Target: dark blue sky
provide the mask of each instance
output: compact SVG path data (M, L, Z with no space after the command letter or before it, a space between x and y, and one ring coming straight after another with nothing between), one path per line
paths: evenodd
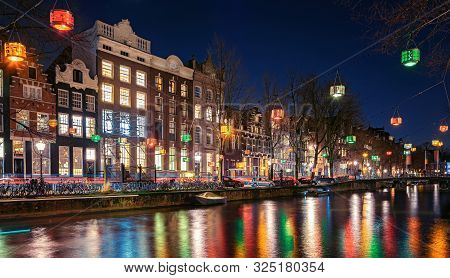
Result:
M165 0L143 1L139 0L125 1L70 1L76 16L77 23L85 27L92 25L96 18L111 24L129 18L135 33L152 41L152 53L164 57L174 53L185 62L194 55L198 58L203 58L215 33L225 39L227 43L235 47L241 57L248 81L248 85L258 93L262 90L262 77L266 74L274 75L280 85L284 84L287 73L291 71L302 73L321 73L373 42L365 36L366 26L351 20L350 12L346 9L335 5L332 0L298 1L239 1L235 0L221 1L169 1ZM400 106L400 112L404 119L404 125L393 129L389 124L389 119L393 113L393 106L439 81L441 77L437 75L431 77L422 63L411 69L404 68L400 63L400 51L391 56L383 55L370 49L338 68L351 93L358 94L362 106L366 123L378 127L384 127L396 137L406 137L414 143L421 143L439 135L437 131L440 119L448 115L448 108L444 90L442 84L424 94ZM323 80L330 79L334 80L334 70L324 76ZM427 49L423 49L421 54L426 55ZM446 138L441 137L447 143Z

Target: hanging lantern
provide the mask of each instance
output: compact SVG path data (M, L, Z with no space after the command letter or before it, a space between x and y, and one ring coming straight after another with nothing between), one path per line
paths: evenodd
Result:
M246 165L246 163L244 162L236 162L236 168L239 169L245 169Z
M386 154L387 156L391 156L392 155L392 151L387 151Z
M441 146L441 141L436 139L432 140L432 146L437 147L438 147L442 146L443 144Z
M404 149L407 149L408 150L412 148L412 144L408 143L406 144L404 144Z
M101 139L101 136L97 134L93 134L91 137L91 141L96 142L94 143L98 143Z
M189 162L189 158L187 157L183 157L182 160L184 162Z
M411 150L411 152L416 152L417 148L416 150L416 147L412 147Z
M232 128L231 125L222 125L221 128L221 132L222 136L226 136L225 137L231 136L232 132Z
M379 156L377 155L372 155L371 158L372 161L379 161Z
M276 108L271 111L271 116L272 120L277 121L279 121L283 119L284 117L284 110L280 108Z
M72 135L76 133L77 133L77 129L72 127L73 128L69 128L68 132L70 132L68 133Z
M347 144L352 144L356 143L356 136L352 135L348 135L347 137L346 135L346 140Z
M151 148L152 147L154 147L157 143L157 139L153 138L147 138L146 142L147 146Z
M324 158L328 157L328 154L327 153L323 153L322 156Z
M22 43L16 42L6 42L4 46L5 50L5 57L8 61L13 62L20 62L26 59L26 48Z
M401 62L404 66L409 67L415 66L420 60L420 50L417 48L412 48L414 49L409 49L402 51L401 56Z
M439 131L442 133L444 133L448 131L448 125L445 120L442 120L440 125L439 127Z
M251 151L249 150L245 150L244 153L246 155L250 155Z
M330 95L335 98L341 97L341 96L345 95L345 86L343 85L334 85L330 87Z
M160 148L159 150L159 154L161 155L165 155L166 154L166 150L164 148Z
M68 31L73 30L74 26L74 18L72 12L68 11L69 10L57 9L53 9L50 13L50 25L51 27L60 31Z
M366 152L361 155L365 158L369 157L368 156L368 152L367 154Z
M50 127L55 128L57 125L57 120L55 119L50 119L48 122L48 124Z
M183 134L181 140L183 141L181 142L187 143L191 141L192 139L190 134Z
M402 118L399 113L398 109L393 113L395 114L391 117L390 122L392 126L399 126L401 125L403 121L402 122Z

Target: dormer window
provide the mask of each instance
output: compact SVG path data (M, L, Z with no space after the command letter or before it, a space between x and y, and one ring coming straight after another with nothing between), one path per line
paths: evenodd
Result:
M82 83L83 83L83 74L80 70L74 69L73 72L73 82Z
M29 79L32 79L36 80L37 78L37 72L36 68L32 67L29 67Z

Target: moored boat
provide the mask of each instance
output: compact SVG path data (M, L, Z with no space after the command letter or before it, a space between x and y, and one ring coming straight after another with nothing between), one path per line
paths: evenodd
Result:
M316 196L314 197L328 195L331 191L329 187L317 187L319 188L315 188L309 189L307 193L305 194L308 196Z
M225 204L227 200L226 197L221 196L213 193L211 192L206 192L195 196L197 202L203 205L208 205Z

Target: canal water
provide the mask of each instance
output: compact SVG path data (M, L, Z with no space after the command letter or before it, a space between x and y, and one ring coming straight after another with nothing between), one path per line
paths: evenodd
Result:
M179 208L88 215L69 218L61 217L9 222L0 222L0 230L5 231L24 230L24 233L0 235L0 257L449 257L449 233L450 229L449 211L450 193L440 191L435 185L423 186L419 185L400 190L393 189L374 192L352 193L337 193L324 197L304 197L229 203L224 206Z

